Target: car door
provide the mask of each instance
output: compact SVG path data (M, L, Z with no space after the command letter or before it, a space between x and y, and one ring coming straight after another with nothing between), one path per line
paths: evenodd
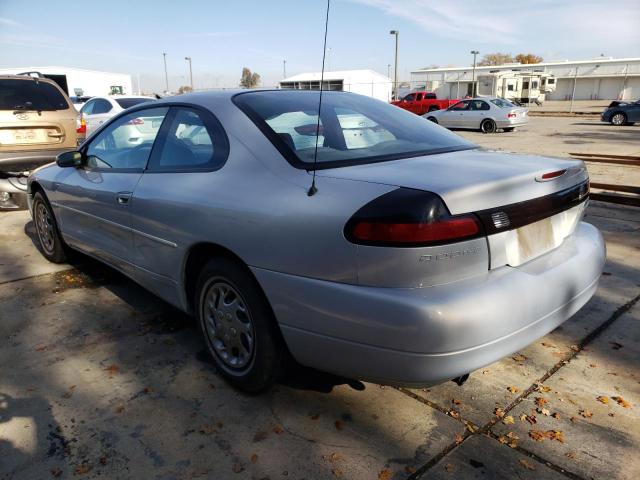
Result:
M464 113L469 109L470 105L470 100L465 100L457 103L441 113L438 117L438 123L446 127L457 127L461 126L463 118Z
M133 239L131 231L131 197L149 158L155 139L148 136L144 142L131 143L131 132L137 122L152 119L164 118L168 111L167 107L156 107L137 110L119 117L82 147L83 165L78 168L67 168L60 172L55 186L57 190L56 201L60 214L61 228L66 239L81 249L100 257L126 272L131 273ZM157 124L156 135L161 125Z
M630 105L627 109L627 117L629 122L640 122L640 100L639 100Z
M470 100L468 109L464 111L461 117L460 128L466 128L479 129L483 120L487 118L490 111L489 105L484 100Z
M184 226L199 218L209 220L216 215L216 205L222 192L226 191L227 180L216 172L225 164L229 150L229 142L220 122L207 110L189 107L173 107L164 122L148 166L135 189L131 204L134 250L136 254L135 262L138 267L136 280L146 287L167 299L176 298L176 284L181 281L182 263L185 253L195 233ZM215 231L212 231L210 240L215 242Z
M87 127L87 136L91 135L95 131L107 120L114 115L113 109L114 109L113 105L108 100L99 98L93 100L93 102L91 113L85 116Z

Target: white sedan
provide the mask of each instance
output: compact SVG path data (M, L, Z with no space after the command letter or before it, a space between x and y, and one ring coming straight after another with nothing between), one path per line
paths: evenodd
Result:
M80 120L79 133L86 133L87 138L91 134L110 118L125 110L126 109L145 102L154 101L155 99L151 97L141 96L123 96L116 96L94 97L84 103L80 111Z
M513 131L517 127L528 124L528 110L517 106L504 99L492 97L482 97L463 100L446 109L426 113L423 117L446 128L455 128L480 130L484 133L493 133L502 128L506 132Z

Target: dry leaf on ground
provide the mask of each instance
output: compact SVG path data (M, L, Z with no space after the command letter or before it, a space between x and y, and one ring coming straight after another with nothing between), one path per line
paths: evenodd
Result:
M494 409L494 413L497 417L502 418L503 418L505 414L503 409L501 407L497 407Z
M505 416L502 421L503 424L507 425L514 424L514 420L513 416L509 415L510 416Z
M631 406L631 404L622 397L620 396L613 396L611 398L624 408L630 408Z
M506 389L511 392L509 393L515 394L519 392L519 388L518 388L514 386L510 386Z
M524 467L529 470L535 470L535 466L526 459L520 459L519 461L522 465Z
M609 402L609 398L606 396L600 395L602 396L599 396L595 399L604 404L608 404Z
M380 471L378 475L378 480L390 480L392 477L392 473L389 469L385 469L381 471Z
M585 409L580 409L579 412L580 415L585 418L591 418L593 415L594 414L590 411Z
M536 397L535 399L535 403L537 407L543 408L548 402L548 400L543 397Z
M255 463L254 464L258 461L258 455L255 453L253 453L250 458L251 463Z
M517 362L522 362L526 360L528 358L524 355L519 353L513 356L512 355L512 359Z
M458 444L462 443L463 439L463 436L460 434L455 432L454 437L456 444Z

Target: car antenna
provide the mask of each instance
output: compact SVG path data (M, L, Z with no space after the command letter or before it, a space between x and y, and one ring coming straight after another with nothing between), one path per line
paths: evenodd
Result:
M318 191L315 184L318 147L321 107L322 103L324 71L325 67L326 49L328 25L330 6L330 0L327 0L324 38L322 66L321 72L319 98L318 111L316 130L316 134L313 167L313 176L312 183L307 193L308 196L312 196Z

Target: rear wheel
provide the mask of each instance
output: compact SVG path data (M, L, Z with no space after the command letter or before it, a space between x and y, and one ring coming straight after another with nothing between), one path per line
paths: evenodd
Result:
M438 124L438 122L436 118L432 116L426 118L428 119L428 120L436 124Z
M494 121L489 119L487 119L482 122L480 127L482 132L487 134L491 133L495 133L496 129L496 125Z
M67 260L66 247L59 231L58 226L50 206L47 200L41 192L37 192L34 196L33 205L33 216L35 227L42 253L50 261L54 263L63 263Z
M611 118L611 124L617 126L621 126L626 124L627 123L627 119L626 115L622 112L616 112Z
M200 273L196 290L196 302L198 318L209 352L220 373L234 386L248 393L256 393L268 389L277 380L282 370L285 348L273 314L267 300L258 284L245 268L234 261L226 258L217 258L209 261Z

